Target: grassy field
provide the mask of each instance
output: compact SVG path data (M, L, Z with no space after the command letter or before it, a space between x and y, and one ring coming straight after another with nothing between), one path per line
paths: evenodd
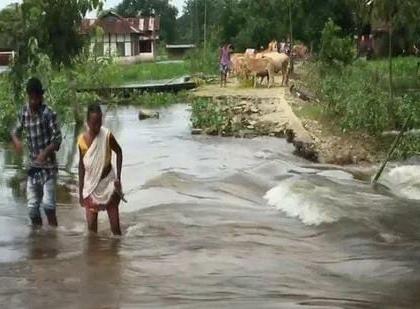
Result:
M151 93L134 94L129 97L119 97L113 96L106 98L99 98L96 94L76 91L81 88L95 88L121 85L127 83L139 83L152 80L172 79L196 73L213 74L217 71L217 54L214 50L205 53L201 50L196 50L190 54L184 62L143 63L132 65L121 65L114 63L113 59L108 58L92 59L84 57L76 58L71 68L56 70L50 65L40 66L32 69L30 74L39 77L47 89L45 97L48 103L56 110L63 122L83 121L85 107L90 103L99 99L103 99L110 103L140 105L150 107L157 107L187 101L188 97L186 93L173 94L168 92L159 94ZM16 119L17 112L25 100L24 88L18 90L18 96L13 94L13 75L1 74L0 79L0 140L7 140L12 126Z
M104 64L100 64L90 61L90 62L79 65L72 69L75 74L74 78L77 86L81 88L116 86L129 83L140 83L145 81L166 79L170 79L191 74L189 62L163 63L144 63L129 65L125 65L117 64L112 62Z
M212 53L207 57L199 51L191 54L186 60L177 62L160 62L142 63L130 65L122 65L111 62L104 64L99 64L92 61L78 65L72 70L77 72L75 79L78 86L83 88L94 87L115 86L130 83L139 83L147 81L152 81L166 79L172 79L183 76L196 74L213 75L217 73L218 69L218 63L217 59Z
M170 79L186 75L191 74L190 67L190 63L186 61L185 62L169 63L146 63L131 65L124 66L120 65L114 65L109 69L114 71L114 80L116 84L120 84L136 82L141 82L151 80Z
M191 74L191 61L171 63L145 63L133 65L118 65L109 60L101 62L89 60L76 63L71 69L59 70L51 70L44 74L38 74L47 89L46 100L56 110L63 122L79 121L84 118L84 108L90 103L100 99L96 94L76 92L77 88L102 87L112 85L120 85L126 83L139 83L150 80L171 79ZM7 74L1 74L0 79L0 140L7 140L12 126L16 119L16 115L20 105L24 102L25 95L22 91L18 102L13 94L12 84ZM112 96L112 97L104 99L111 103L140 105L150 107L157 107L180 102L186 102L188 96L184 93L175 94L169 93L156 94L152 93L145 93L122 98Z
M336 68L322 67L318 64L308 65L303 78L307 86L313 90L322 102L321 107L324 114L332 115L339 120L342 129L364 130L374 134L379 133L387 129L394 129L400 127L406 118L411 114L414 126L420 127L420 107L418 103L420 98L420 75L417 75L417 58L394 58L394 80L393 87L395 95L394 101L390 103L389 96L388 62L384 60L365 61L360 60L349 66Z
M407 117L411 117L410 128L420 128L420 72L416 72L419 59L414 57L402 57L393 59L393 67L394 77L393 82L394 98L391 103L389 93L388 60L375 60L371 61L359 60L348 66L334 67L326 67L318 63L306 65L302 75L305 86L315 93L321 103L315 106L311 105L303 109L301 113L314 119L322 121L326 119L342 132L366 132L381 139L381 132L388 130L397 130L401 128ZM420 138L410 138L405 141L404 148L400 152L400 158L420 150Z
M400 57L393 59L394 89L398 95L403 95L407 91L416 90L420 90L420 71L417 73L417 64L420 63L420 59L415 57ZM375 60L366 62L366 70L378 74L379 78L381 82L382 86L388 90L388 74L389 64L387 60Z
M218 74L218 56L216 51L212 50L204 51L199 49L192 52L188 55L186 60L182 62L144 63L126 66L118 65L113 65L109 67L110 73L114 78L114 82L118 84L136 82L140 82L150 80L169 79L198 73L209 74Z
M179 103L187 103L190 99L188 92L184 91L176 93L167 92L169 93L146 93L148 92L138 93L134 92L127 97L121 98L112 98L109 102L110 104L119 105L125 105L140 106L148 108L155 108L164 107L172 104Z

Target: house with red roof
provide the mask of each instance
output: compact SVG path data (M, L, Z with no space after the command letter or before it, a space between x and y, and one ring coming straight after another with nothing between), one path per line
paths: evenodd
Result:
M98 28L103 29L95 35L91 35L90 48L91 52L98 56L116 56L120 61L125 62L150 61L155 59L157 47L157 43L159 39L160 25L159 18L154 16L145 17L127 18L122 17L111 10L102 14L96 19L83 19L81 27L82 33L88 34L93 32Z

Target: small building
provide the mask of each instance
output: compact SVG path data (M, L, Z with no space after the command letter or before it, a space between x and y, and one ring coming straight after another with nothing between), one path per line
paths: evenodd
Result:
M10 49L6 49L0 48L0 66L9 66L13 61L15 57L15 53L14 51Z
M376 57L378 58L387 57L389 53L389 26L386 22L378 20L372 20L369 24L364 27L362 35L357 38L358 48L358 54L361 56ZM400 27L393 30L392 41L392 51L393 55L403 55L413 51L411 50L414 44L408 37L405 29Z
M159 39L160 25L159 18L154 16L131 18L123 18L111 10L102 14L96 19L84 19L82 22L82 33L86 34L91 33L98 27L102 29L101 35L91 35L90 51L97 56L104 56L106 55L118 57L120 61L129 63L143 61L150 61L155 59L157 48L157 43Z
M356 36L355 38L357 41L358 56L367 57L369 58L373 56L374 52L374 40L373 35L362 35L360 36Z
M168 56L169 59L184 59L188 52L196 48L196 45L192 44L187 44L171 45L167 44L169 45L166 45L166 49Z

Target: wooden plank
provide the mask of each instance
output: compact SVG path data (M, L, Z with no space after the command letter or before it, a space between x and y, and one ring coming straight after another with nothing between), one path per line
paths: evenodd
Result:
M126 85L105 87L91 88L80 88L76 90L79 92L98 92L102 93L106 91L109 92L125 92L129 91L150 92L176 92L184 90L189 90L193 89L197 87L196 83L192 81L185 82L174 82L157 84L130 84Z

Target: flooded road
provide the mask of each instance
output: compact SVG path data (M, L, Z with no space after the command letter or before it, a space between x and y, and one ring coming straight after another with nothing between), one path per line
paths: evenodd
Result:
M378 190L344 172L302 168L309 163L292 155L293 148L283 140L271 138L243 139L220 138L190 135L188 106L178 105L161 111L161 118L138 122L136 108L121 108L106 112L106 126L111 128L124 150L123 187L129 203L121 205L123 238L111 237L106 215L101 213L98 237L90 237L86 234L82 208L77 205L77 156L74 150L74 135L66 134L65 144L60 154L61 162L58 214L60 227L56 230L31 231L28 225L24 191L19 185L23 175L18 171L21 164L6 147L0 148L0 307L11 308L337 308L420 308L420 274L420 202L412 199L420 196L419 167L401 167L390 171L384 182L395 191Z

